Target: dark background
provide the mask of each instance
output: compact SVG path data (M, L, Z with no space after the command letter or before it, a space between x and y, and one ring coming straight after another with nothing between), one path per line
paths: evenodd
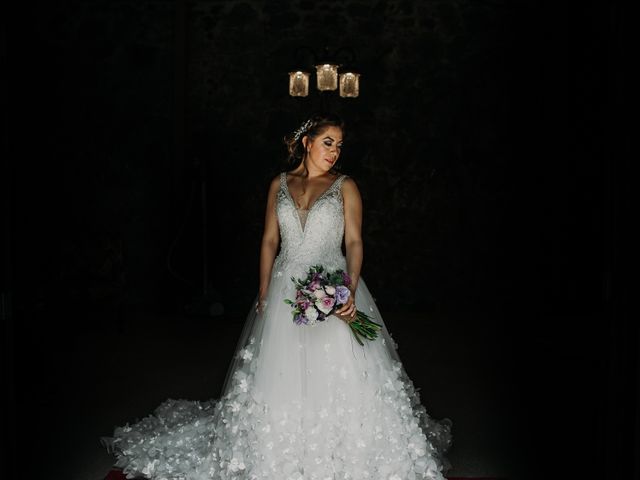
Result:
M630 54L628 13L617 2L587 1L574 8L567 2L517 1L225 1L34 1L10 8L3 20L3 204L2 295L9 394L14 400L6 425L18 434L14 455L29 444L29 395L40 380L33 372L98 314L113 319L113 328L126 329L132 311L183 314L185 306L202 294L202 179L206 183L209 286L231 315L244 316L256 292L259 246L268 181L282 168L285 153L281 140L321 104L315 92L307 99L291 99L287 93L287 72L296 68L296 47L352 47L362 84L359 99L328 98L329 107L345 117L348 127L342 170L355 178L363 195L365 255L363 275L383 311L410 311L459 319L461 333L469 322L483 322L491 339L486 348L507 350L511 360L501 373L512 378L512 405L524 474L546 478L582 472L606 478L630 478L638 469L637 330L628 315L630 193L629 156L630 126L621 120L631 96L626 74Z

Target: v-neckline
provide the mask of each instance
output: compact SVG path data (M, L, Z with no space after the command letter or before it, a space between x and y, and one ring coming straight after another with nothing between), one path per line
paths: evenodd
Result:
M291 201L292 205L296 211L296 215L298 218L298 223L303 235L306 229L306 225L310 215L313 208L321 198L327 194L334 186L338 180L342 175L338 174L335 180L331 183L329 187L318 196L309 207L308 209L301 209L297 208L296 204L289 189L287 178L288 173L283 171L284 181L284 186L286 190L287 195ZM298 210L307 210L307 217L305 223L305 227L303 227Z
M306 210L310 212L317 202L325 195L331 190L337 181L341 176L339 173L336 178L325 191L322 192L310 205L307 209L299 209L296 205L289 188L287 178L288 173L284 171L284 183L289 197L292 202L295 209L298 210Z

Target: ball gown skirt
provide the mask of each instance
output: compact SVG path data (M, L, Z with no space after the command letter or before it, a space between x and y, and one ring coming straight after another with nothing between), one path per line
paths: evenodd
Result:
M282 248L274 263L264 311L259 314L251 310L244 325L219 398L206 401L167 399L152 414L133 424L116 427L112 437L102 437L103 444L118 458L115 465L131 478L138 476L159 480L225 480L229 479L310 480L393 480L442 479L448 463L443 455L451 444L451 422L447 419L436 421L428 415L398 356L397 348L363 279L358 280L356 306L383 325L378 339L359 345L345 322L333 316L313 326L295 325L292 320L291 308L283 299L294 299L296 289L290 277L303 278L311 265L323 264L329 270L346 269L346 261L341 249L344 227L341 188L345 175L338 177L329 189L313 203L303 226L288 189L287 175L282 173L276 205Z

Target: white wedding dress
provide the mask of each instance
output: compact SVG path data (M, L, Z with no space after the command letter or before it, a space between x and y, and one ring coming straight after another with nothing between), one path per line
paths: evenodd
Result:
M443 455L451 443L449 419L438 422L429 417L399 359L394 342L384 326L377 340L358 345L345 322L333 316L313 327L293 324L291 308L283 299L294 299L294 285L290 277L303 278L311 265L323 264L329 270L346 269L346 261L341 249L344 227L341 186L345 176L340 176L310 207L304 225L288 190L286 173L282 173L276 206L281 238L281 250L274 262L264 313L250 312L228 371L220 398L203 402L168 399L153 414L134 424L116 428L112 437L103 437L103 444L117 456L116 465L131 478L142 476L153 479L216 480L339 480L392 480L443 479L446 462ZM359 279L355 305L384 325L383 320L362 278Z

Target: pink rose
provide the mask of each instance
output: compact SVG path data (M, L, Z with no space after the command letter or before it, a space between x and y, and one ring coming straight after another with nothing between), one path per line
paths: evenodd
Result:
M324 290L320 288L320 289L314 291L313 294L317 299L321 299L327 296Z
M319 310L324 313L327 314L332 310L335 304L335 300L331 297L329 296L325 296L325 297L316 301L315 304L318 309Z

